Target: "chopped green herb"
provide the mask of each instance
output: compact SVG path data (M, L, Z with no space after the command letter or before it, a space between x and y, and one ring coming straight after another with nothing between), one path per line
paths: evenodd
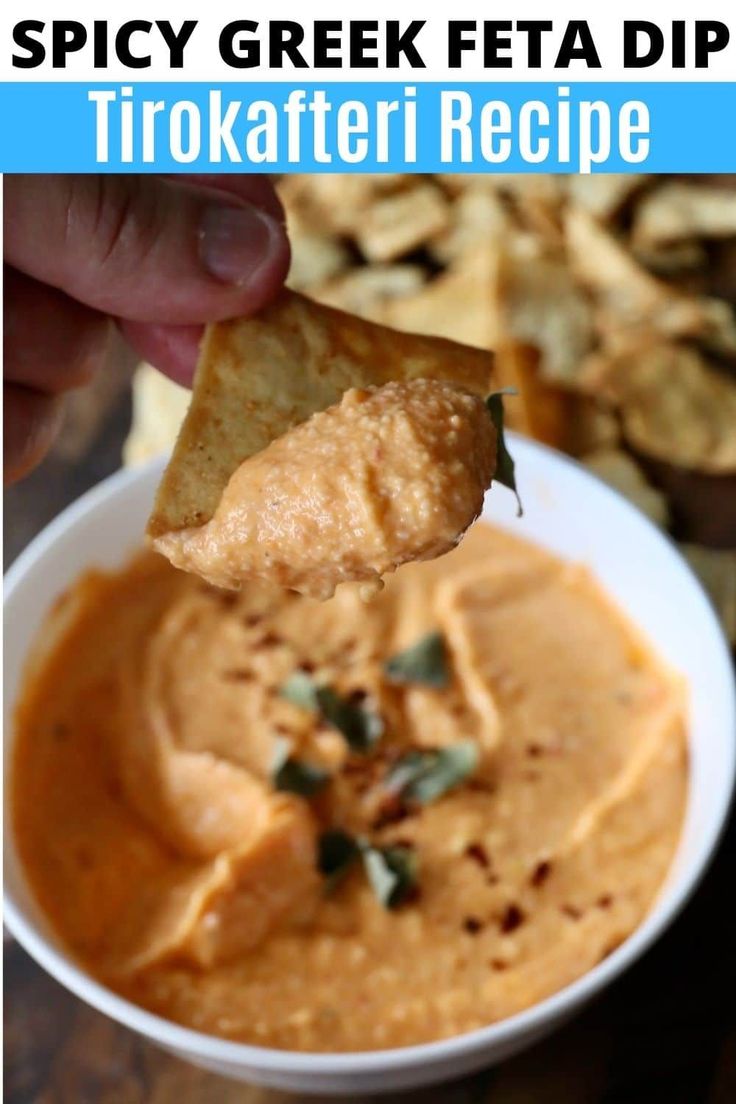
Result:
M384 671L387 679L394 683L416 683L439 689L446 688L450 680L447 650L443 634L435 631L424 636L416 643L388 659L384 665Z
M337 829L326 831L319 837L318 846L318 869L327 881L327 888L331 890L344 875L360 854L360 848L358 842L345 832Z
M281 697L295 705L303 708L316 710L318 706L317 697L317 686L309 674L300 670L295 670L281 687L279 693Z
M504 433L504 417L503 396L507 394L516 394L515 389L507 388L487 396L486 403L497 435L496 448L496 469L493 478L507 487L515 494L517 502L517 517L522 515L523 509L516 485L514 461L509 452L506 443Z
M362 849L363 862L368 879L377 898L388 909L397 908L407 900L417 886L418 864L416 853L411 848L397 844L381 848L366 845Z
M411 751L398 760L386 777L384 784L391 791L420 804L427 804L439 798L466 779L476 768L478 760L477 746L471 741L462 741L445 747L426 751Z
M410 796L405 792L417 779L423 776L436 753L432 751L411 750L395 761L382 780L382 787L394 796Z
M395 844L384 847L374 846L363 837L355 838L339 829L323 832L318 841L318 868L325 878L328 892L338 883L360 855L369 882L378 900L388 909L397 908L411 896L417 886L418 860L413 849L403 844Z
M383 722L380 716L365 705L340 696L332 687L315 683L311 676L302 671L295 671L281 688L280 696L298 706L318 712L324 721L341 732L352 751L364 753L369 751L383 733Z
M317 689L318 706L323 719L339 731L343 735L351 750L364 753L370 750L383 733L383 722L380 716L362 704L340 697L331 687L323 686Z
M276 752L272 766L272 780L276 790L293 793L305 797L311 797L322 789L329 780L329 773L321 767L295 758L291 753L290 740L278 739L276 745Z

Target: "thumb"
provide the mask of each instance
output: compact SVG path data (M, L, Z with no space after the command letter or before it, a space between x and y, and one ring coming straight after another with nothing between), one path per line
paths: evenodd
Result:
M283 283L289 264L289 244L275 204L257 206L244 196L259 193L244 181L242 189L205 189L154 176L125 175L55 176L5 176L5 259L16 268L98 310L132 321L191 325L254 312L274 296Z

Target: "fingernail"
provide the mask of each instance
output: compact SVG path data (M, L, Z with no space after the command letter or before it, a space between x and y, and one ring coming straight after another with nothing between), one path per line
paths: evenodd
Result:
M199 237L199 250L201 261L208 272L222 282L241 287L251 281L261 267L277 253L284 231L272 217L252 206L230 206L213 204L205 207L201 217Z

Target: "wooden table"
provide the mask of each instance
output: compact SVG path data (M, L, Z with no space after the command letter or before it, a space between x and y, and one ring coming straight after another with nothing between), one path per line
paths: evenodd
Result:
M736 874L736 824L733 820L702 887L677 923L647 956L578 1020L540 1045L501 1066L450 1085L384 1098L396 1104L482 1104L657 1104L736 1104L736 923L734 913ZM167 1055L82 1004L43 973L16 943L5 944L5 1104L297 1104L301 1097L243 1086L197 1070ZM24 483L6 492L6 556L9 563L28 541L62 506L119 466L120 447L128 426L127 364L123 362L72 403L65 430L52 456Z

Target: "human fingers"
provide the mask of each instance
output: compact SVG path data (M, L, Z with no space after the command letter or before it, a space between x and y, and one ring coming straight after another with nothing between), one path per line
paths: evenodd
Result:
M5 483L11 483L23 477L42 459L51 445L60 426L63 411L62 399L15 383L5 383L3 388L4 434L3 442Z
M3 346L5 380L42 392L56 394L89 382L96 368L105 361L109 346L111 323L107 317L84 306L57 290L34 280L9 267L5 270Z
M125 339L140 357L153 365L176 382L187 387L191 386L197 361L199 346L203 331L200 326L160 326L153 324L130 322L119 322L119 326Z
M194 324L255 312L280 289L289 265L289 248L284 228L280 220L232 190L133 174L129 175L5 176L5 248L7 260L29 276L55 287L96 310L133 321L174 324Z

